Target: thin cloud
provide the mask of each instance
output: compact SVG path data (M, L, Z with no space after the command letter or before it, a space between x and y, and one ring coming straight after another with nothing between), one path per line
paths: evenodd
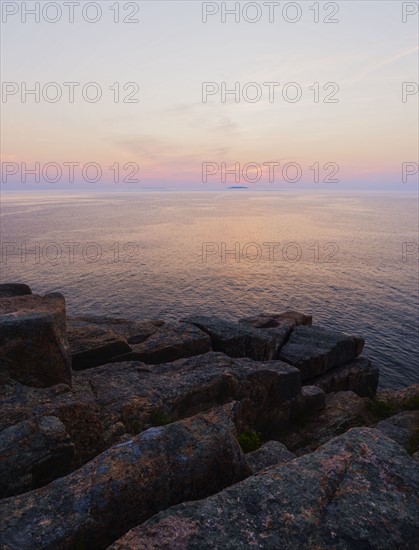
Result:
M352 84L361 80L378 69L395 61L419 50L419 46L417 45L404 51L390 57L372 67L354 79L350 81Z

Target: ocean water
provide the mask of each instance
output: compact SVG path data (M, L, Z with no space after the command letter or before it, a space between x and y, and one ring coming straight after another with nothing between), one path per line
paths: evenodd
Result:
M315 323L363 336L366 340L365 352L381 369L380 387L398 388L419 381L419 342L418 209L417 196L411 194L256 192L244 190L219 192L138 192L90 194L4 194L1 207L2 243L2 282L26 282L37 292L59 291L66 295L68 314L103 314L134 319L160 318L170 320L194 313L219 316L233 320L262 311L275 312L292 309L312 314Z

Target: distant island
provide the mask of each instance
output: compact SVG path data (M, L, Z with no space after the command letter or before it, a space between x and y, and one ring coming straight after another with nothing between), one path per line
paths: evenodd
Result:
M244 186L231 186L226 189L248 189L248 187Z

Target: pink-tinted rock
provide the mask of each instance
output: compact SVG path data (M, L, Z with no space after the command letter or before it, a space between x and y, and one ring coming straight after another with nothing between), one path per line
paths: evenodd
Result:
M267 550L325 549L356 550L363 548L384 550L405 549L416 550L419 537L419 463L407 455L403 448L377 430L356 428L334 439L313 453L279 466L270 468L206 499L182 504L162 512L132 530L111 546L111 550L203 550L251 548Z
M69 318L67 331L72 357L72 367L75 371L94 367L111 362L114 357L132 351L125 338L100 325L85 321L85 319Z
M287 424L301 398L301 385L299 370L278 361L261 363L246 359L234 359L219 353L210 353L159 365L146 365L139 362L115 363L74 373L73 389L63 385L44 389L27 387L16 383L6 386L0 400L0 430L34 417L50 415L58 417L64 424L75 446L74 466L77 467L115 443L127 432L135 435L151 427L176 421L234 400L243 402L242 428L266 432Z
M164 323L165 324L146 339L136 344L133 337L129 340L132 351L121 356L116 360L122 361L135 360L150 364L154 364L174 361L181 358L185 358L198 355L203 354L212 350L211 340L207 334L198 328L191 324L179 322Z
M82 317L68 317L67 330L72 357L72 367L76 370L91 368L119 360L120 356L132 352L134 347L145 341L160 329L165 323L157 320L151 321L134 321L116 318L95 316L86 316Z
M232 419L231 406L226 406L205 415L200 415L163 427L153 428L106 451L77 471L42 488L23 495L2 500L0 516L0 539L4 547L10 550L31 550L39 548L44 550L71 549L81 544L86 548L103 548L128 530L161 510L183 501L202 498L244 478L250 471L235 437L235 427Z

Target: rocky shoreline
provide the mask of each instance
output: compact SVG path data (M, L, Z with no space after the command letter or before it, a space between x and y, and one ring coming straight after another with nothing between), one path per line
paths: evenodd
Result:
M196 315L172 323L159 319L135 321L94 316L67 317L64 297L58 293L36 296L26 284L0 284L0 457L0 547L7 549L210 549L300 549L419 548L419 384L398 391L378 390L379 371L363 353L363 338L313 324L311 316L296 312L265 313L233 322Z

